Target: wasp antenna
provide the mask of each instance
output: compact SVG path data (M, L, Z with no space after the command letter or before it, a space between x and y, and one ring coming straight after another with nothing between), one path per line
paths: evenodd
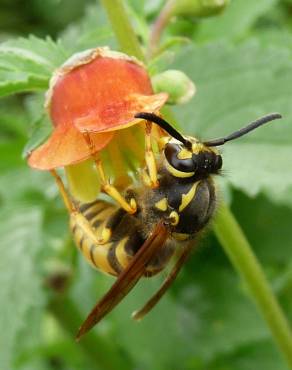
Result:
M236 139L263 125L274 120L282 118L282 115L278 113L272 113L267 115L266 115L250 123L246 126L236 131L225 137L216 139L210 141L204 142L204 145L211 147L212 146L219 146L224 144L229 141Z
M191 142L183 137L173 126L163 119L155 114L153 113L142 112L135 114L134 118L140 118L155 123L165 130L168 134L176 139L181 142L188 148L192 146Z

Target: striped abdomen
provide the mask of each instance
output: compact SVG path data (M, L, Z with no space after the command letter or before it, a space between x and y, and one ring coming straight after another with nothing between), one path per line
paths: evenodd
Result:
M71 215L70 226L76 244L87 260L92 266L112 275L119 275L131 260L134 255L144 243L145 239L142 231L141 222L137 216L127 214L124 210L102 200L98 200L92 203L80 205L80 210L81 214ZM162 270L173 253L173 249L170 243L167 243L157 254L153 260L147 265L147 269L145 275L150 276ZM104 228L111 230L111 236L108 242L104 244L98 244L98 239L100 239Z

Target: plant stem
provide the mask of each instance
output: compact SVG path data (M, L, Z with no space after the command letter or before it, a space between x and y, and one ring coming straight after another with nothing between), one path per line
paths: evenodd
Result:
M139 44L138 40L130 22L125 8L121 0L101 0L101 2L106 11L114 32L122 50L127 54L131 56L134 56L143 62L145 59L144 54Z
M162 33L164 29L168 23L172 15L173 6L175 1L173 0L168 0L162 9L160 13L152 27L150 35L148 48L147 51L147 59L150 59L156 52L158 48L160 41Z
M284 355L291 369L292 369L292 335L287 321L266 279L263 271L241 229L231 211L226 205L222 204L217 216L215 228L215 232L225 251L234 266L239 272L243 280L247 286L262 315L270 328L274 339L278 345L280 350ZM114 30L124 52L127 52L127 48L131 49L134 56L141 59L142 50L134 37L135 42L130 47L122 42L124 38L128 38L130 45L132 42L124 32L124 30L114 24L115 20L123 19L124 24L127 24L127 29L130 35L134 35L134 31L119 0L102 0L103 5L108 12ZM171 110L167 108L168 116L172 115Z
M122 355L114 343L111 346L106 340L102 338L93 331L91 331L78 342L78 347L81 347L85 354L91 359L94 364L94 368L96 368L104 370L131 369L132 365L130 360L126 355ZM64 330L70 334L70 337L74 337L78 331L76 325L82 322L83 319L80 314L73 301L67 296L59 296L56 294L55 298L50 302L49 309L56 318Z
M249 290L261 313L264 317L273 335L274 339L278 345L281 351L284 355L290 367L292 368L292 334L285 316L274 295L261 267L252 250L250 245L235 218L230 210L225 204L221 204L215 223L215 232L225 252L228 256L234 267L238 271Z

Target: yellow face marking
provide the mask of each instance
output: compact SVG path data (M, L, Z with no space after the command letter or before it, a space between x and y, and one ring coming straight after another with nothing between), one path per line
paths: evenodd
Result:
M168 203L166 198L162 198L161 200L155 203L155 207L160 210L162 211L166 211L168 206Z
M182 198L181 203L179 207L179 212L182 212L192 200L193 199L196 192L197 187L199 183L199 181L193 185L187 194L182 194Z
M203 144L199 142L197 143L193 143L192 146L192 153L194 154L198 154L205 151L209 151L207 147Z
M176 211L172 211L169 216L169 217L171 220L171 225L176 226L179 222L179 216L177 212Z
M209 149L217 155L219 155L220 152L219 151L216 147L212 147L212 150L211 148Z
M179 153L178 152L177 158L182 160L185 159L191 159L192 157L192 155L193 153L185 148L182 148Z
M172 237L177 240L180 241L184 241L188 239L189 238L189 234L179 233L172 233Z
M126 253L124 248L128 238L126 237L120 241L117 247L116 246L115 254L118 261L123 268L126 268L130 260L129 256Z
M203 144L204 143L197 142L192 144L192 153L194 154L198 154L202 152L212 152L218 155L219 153L219 151L214 147L211 148Z
M186 178L191 177L196 173L194 172L184 172L177 170L173 167L166 161L166 167L169 172L174 176L180 178Z

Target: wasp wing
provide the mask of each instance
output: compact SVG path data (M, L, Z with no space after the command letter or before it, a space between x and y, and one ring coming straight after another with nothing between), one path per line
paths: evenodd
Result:
M96 305L92 310L78 331L76 339L78 339L87 332L95 325L120 302L130 291L136 284L143 275L145 271L147 263L148 263L158 249L162 247L167 240L168 234L166 227L160 221L151 234L139 250L135 255L130 263L120 275L110 289Z
M132 319L138 320L142 319L159 301L173 282L177 276L190 254L193 248L193 243L189 242L183 250L169 274L163 282L161 286L157 291L146 303L142 308L132 313Z

